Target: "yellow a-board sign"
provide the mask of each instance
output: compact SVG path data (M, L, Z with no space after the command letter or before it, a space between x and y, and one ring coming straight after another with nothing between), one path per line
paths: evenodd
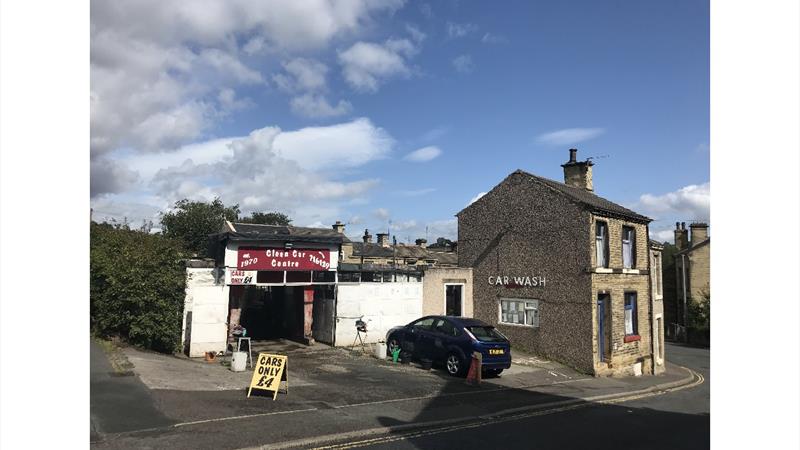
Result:
M288 361L288 357L284 355L279 355L263 353L259 353L249 388L247 397L249 397L253 389L258 389L274 391L273 401L277 396L281 381L286 381L286 389L285 393L288 394L288 371L287 367Z

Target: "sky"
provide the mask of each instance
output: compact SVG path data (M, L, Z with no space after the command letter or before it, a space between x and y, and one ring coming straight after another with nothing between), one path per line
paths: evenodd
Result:
M358 240L366 228L373 234L389 230L400 242L458 236L455 214L518 169L562 182L569 148L578 148L578 159L593 158L594 193L652 218L651 238L671 241L675 221L709 221L709 9L707 1L626 1L502 2L367 0L327 1L137 1L121 2L92 1L90 46L91 204L95 221L126 218L134 225L153 220L182 198L238 204L245 216L253 211L283 211L296 225L326 227L341 219L350 237Z

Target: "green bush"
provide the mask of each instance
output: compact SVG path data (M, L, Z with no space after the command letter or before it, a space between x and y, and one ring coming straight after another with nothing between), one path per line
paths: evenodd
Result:
M93 334L103 337L117 336L134 345L162 352L172 352L179 348L183 305L185 296L186 274L182 247L174 241L162 236L131 230L126 227L92 223L90 233L90 275L91 325Z

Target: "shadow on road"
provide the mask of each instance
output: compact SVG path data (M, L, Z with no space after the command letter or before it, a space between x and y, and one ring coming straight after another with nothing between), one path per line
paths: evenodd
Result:
M647 406L647 399L630 401L626 404L610 404L581 402L575 397L518 389L490 392L491 386L472 387L465 384L463 379L451 379L436 398L432 398L411 421L401 421L386 416L377 418L382 426L402 428L375 442L373 447L430 449L457 448L526 448L548 449L590 448L629 449L641 448L654 449L702 449L710 447L710 416L706 414L690 414L662 411ZM435 421L458 416L477 417L473 421L402 430L403 426ZM543 409L536 411L518 412L496 417L487 412L534 406L541 405ZM465 394L484 389L482 394Z

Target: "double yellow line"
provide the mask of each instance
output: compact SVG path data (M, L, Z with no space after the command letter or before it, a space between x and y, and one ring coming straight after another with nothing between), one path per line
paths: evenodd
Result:
M605 400L592 401L590 398L582 402L559 407L540 410L497 418L493 418L489 421L478 421L465 424L447 426L407 433L339 444L317 447L313 450L344 449L349 449L363 447L376 444L381 444L467 429L471 429L496 424L520 420L532 417L547 415L583 408L600 404L613 404L657 396L672 392L695 387L703 383L705 379L701 374L687 368L695 376L694 381L685 385L653 391L617 397Z

